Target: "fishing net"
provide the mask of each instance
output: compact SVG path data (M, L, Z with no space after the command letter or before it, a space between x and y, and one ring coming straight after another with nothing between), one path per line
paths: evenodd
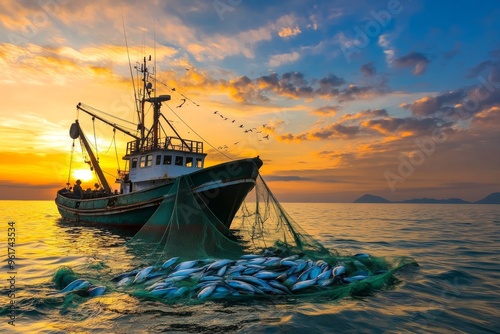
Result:
M332 256L330 252L304 230L290 217L279 203L261 176L257 177L255 187L246 198L229 229L214 215L197 194L193 192L189 175L185 175L178 178L159 207L149 220L129 243L136 249L141 249L143 261L150 264L159 263L173 256L181 257L186 259L225 258L235 259L246 253L254 253L259 254L266 250L271 250L276 254L284 255L291 254L302 254L314 259Z

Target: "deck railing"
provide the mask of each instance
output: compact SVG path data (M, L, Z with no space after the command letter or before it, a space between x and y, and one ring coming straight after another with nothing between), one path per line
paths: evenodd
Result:
M139 140L132 141L127 143L127 149L126 153L127 155L147 152L159 149L166 149L186 152L197 153L203 153L203 142L196 141L183 139L176 137L168 137L164 138L160 138L155 146L154 141L149 139L145 142L142 148Z

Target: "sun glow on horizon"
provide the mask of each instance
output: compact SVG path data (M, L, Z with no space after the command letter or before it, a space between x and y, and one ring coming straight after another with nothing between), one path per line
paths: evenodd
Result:
M94 176L93 172L87 169L80 169L72 171L72 174L75 180L78 179L79 179L83 182L87 182L92 180L94 177Z

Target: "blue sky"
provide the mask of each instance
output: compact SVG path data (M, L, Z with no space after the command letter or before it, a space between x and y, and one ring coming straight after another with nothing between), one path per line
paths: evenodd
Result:
M3 198L30 198L33 185L41 189L39 198L46 198L64 182L70 142L66 130L74 119L74 105L80 101L124 117L132 116L131 89L124 26L133 65L147 54L155 54L158 93L172 93L172 106L179 105L183 94L191 99L177 112L215 147L226 147L220 152L211 148L208 160L211 165L226 160L226 155L235 158L259 155L264 158L263 174L281 200L349 202L367 192L395 200L416 197L461 197L473 201L500 189L500 159L496 153L500 141L500 3L490 0L477 3L466 1L259 1L237 0L193 1L95 1L43 0L0 3L0 87L5 95L0 104L0 150L6 159L0 164L3 180ZM25 181L27 171L36 171L39 182ZM191 135L180 120L175 126ZM218 118L215 109L230 119ZM12 161L22 161L13 169ZM25 141L22 149L15 143Z

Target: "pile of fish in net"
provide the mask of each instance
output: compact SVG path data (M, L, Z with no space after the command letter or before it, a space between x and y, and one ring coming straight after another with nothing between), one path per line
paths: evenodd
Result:
M177 257L172 257L161 265L140 268L112 277L110 284L111 289L131 293L137 296L162 300L166 302L182 300L212 300L250 296L257 297L309 295L334 293L331 295L353 294L345 289L363 284L362 289L371 291L393 284L395 280L393 273L395 269L387 264L385 260L362 253L347 257L333 259L330 264L321 259L316 261L297 255L282 257L276 255L267 249L263 254L246 254L237 259L205 259L182 261ZM106 286L96 286L83 279L76 279L58 293L65 294L73 292L83 296L93 297L104 294Z

